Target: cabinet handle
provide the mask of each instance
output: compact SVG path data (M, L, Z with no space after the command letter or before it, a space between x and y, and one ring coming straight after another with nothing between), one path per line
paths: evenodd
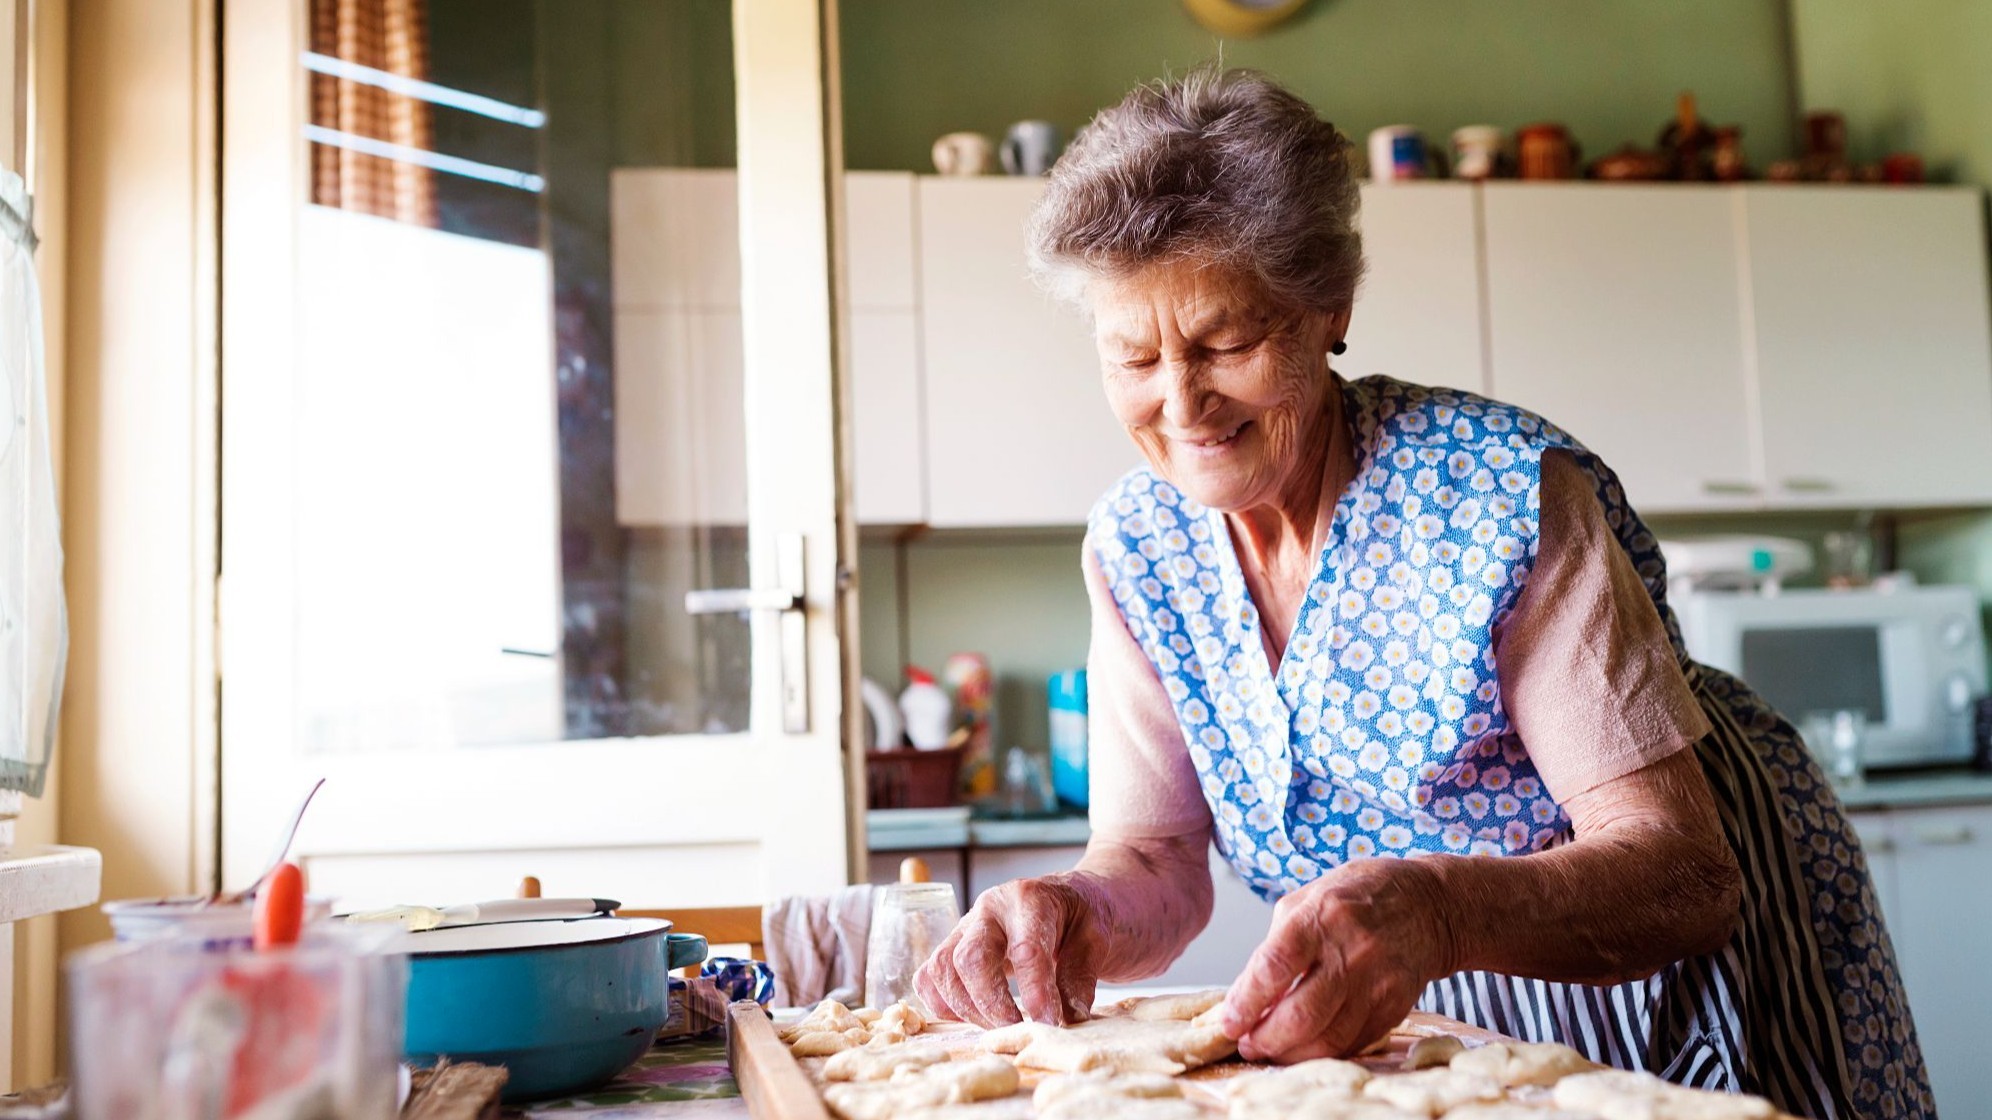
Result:
M1758 494L1760 488L1755 484L1747 482L1728 480L1705 480L1702 485L1705 494L1721 496L1749 496Z
M1794 493L1831 493L1838 488L1829 480L1817 478L1792 478L1784 480L1783 487L1786 491Z
M1866 851L1878 854L1889 854L1895 852L1896 844L1892 837L1886 836L1879 836L1869 839L1863 839L1863 845Z
M1966 825L1958 824L1945 826L1926 826L1918 827L1915 834L1918 841L1930 845L1952 846L1970 843L1974 837L1973 831Z

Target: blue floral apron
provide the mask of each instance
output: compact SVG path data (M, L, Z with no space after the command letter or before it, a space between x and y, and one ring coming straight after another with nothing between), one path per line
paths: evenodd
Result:
M1341 386L1359 457L1357 473L1335 505L1331 531L1276 675L1267 664L1260 625L1223 514L1202 507L1144 468L1128 474L1095 507L1088 534L1124 620L1165 686L1214 819L1214 840L1241 880L1270 902L1348 860L1446 851L1500 857L1537 851L1571 837L1571 821L1547 791L1502 707L1493 636L1525 587L1537 553L1541 453L1565 448L1593 478L1606 518L1653 597L1690 682L1716 730L1695 746L1746 879L1743 920L1724 951L1676 964L1647 979L1603 988L1467 972L1431 984L1421 1005L1525 1039L1563 1041L1597 1060L1699 1086L1762 1093L1787 1110L1810 1117L1934 1115L1923 1065L1858 842L1827 785L1788 724L1737 680L1688 660L1664 594L1665 570L1654 539L1627 504L1614 474L1567 434L1527 411L1470 395L1373 377Z

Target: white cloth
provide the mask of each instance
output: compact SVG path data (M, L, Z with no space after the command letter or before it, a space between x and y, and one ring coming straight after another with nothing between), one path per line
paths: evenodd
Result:
M786 897L766 907L763 916L763 947L774 976L774 1005L784 1007L811 1006L828 997L855 1007L863 998L865 965L874 890L868 883L845 887L828 897Z
M29 198L20 175L0 171L0 787L40 795L55 734L67 652L68 630L61 575L62 556L50 450L43 365L42 329Z

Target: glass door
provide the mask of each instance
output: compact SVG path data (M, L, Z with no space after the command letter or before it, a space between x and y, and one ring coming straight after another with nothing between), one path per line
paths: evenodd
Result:
M825 60L835 20L811 0L228 0L223 57L222 880L251 880L290 804L314 776L329 779L299 839L313 888L353 905L506 895L528 873L550 894L613 896L635 905L710 905L825 891L845 882L855 859L847 812L854 772L841 747L849 675L840 639L848 519L839 516L831 182L837 144Z

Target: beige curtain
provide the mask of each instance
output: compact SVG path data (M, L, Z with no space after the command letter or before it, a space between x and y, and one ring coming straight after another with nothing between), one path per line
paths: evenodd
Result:
M427 79L428 41L424 0L311 0L311 49L317 53L407 78ZM321 205L353 210L428 227L437 224L433 172L428 168L323 143L312 144L311 201ZM315 72L310 74L311 123L345 134L427 151L434 147L430 104L377 87Z

